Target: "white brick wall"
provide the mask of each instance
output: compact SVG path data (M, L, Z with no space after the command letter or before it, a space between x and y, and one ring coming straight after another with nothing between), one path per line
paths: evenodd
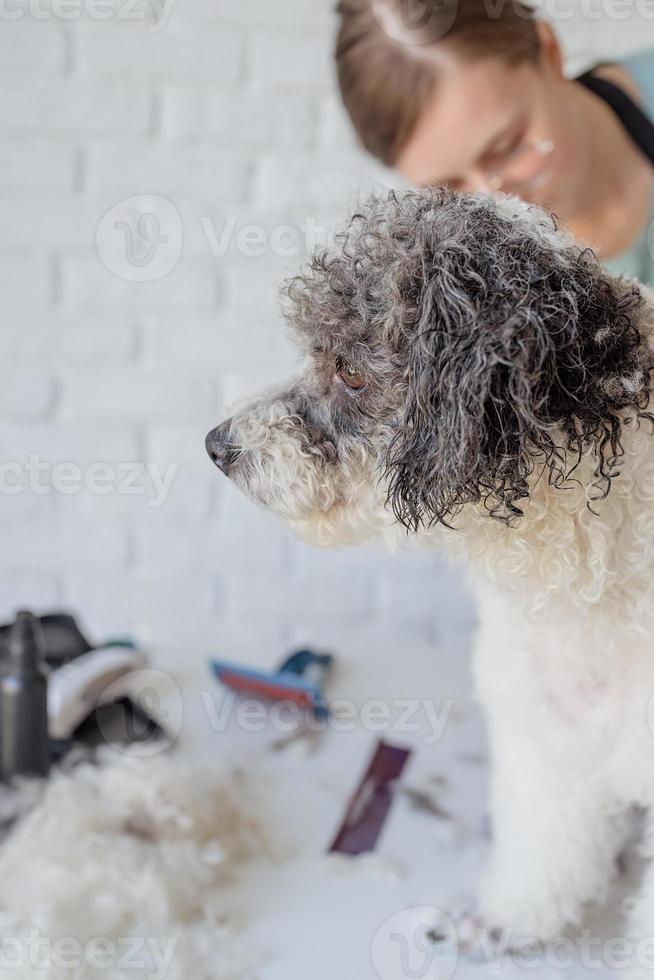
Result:
M235 399L290 372L295 360L277 315L277 285L300 264L304 254L274 254L270 236L289 226L280 242L293 245L307 219L328 226L358 194L388 177L357 151L333 90L330 54L332 19L328 0L168 0L164 21L153 19L154 1L143 0L133 9L120 0L94 16L90 0L32 4L14 0L1 9L20 12L11 19L0 15L0 285L3 315L0 337L0 463L27 468L31 459L76 468L83 483L72 493L50 485L0 492L0 620L18 606L72 605L94 635L132 629L144 640L227 652L257 644L276 652L288 641L332 642L356 629L373 637L397 622L408 635L437 638L469 627L474 615L459 576L433 555L380 556L373 551L325 554L298 544L274 519L257 511L213 471L204 454L203 436ZM95 248L96 231L103 215L119 201L142 194L167 196L180 214L184 238L180 261L169 274L153 282L131 282L106 269ZM577 62L637 44L652 22L577 19L559 23ZM151 508L153 482L141 471L134 483L143 493L96 492L84 483L98 462L118 470L138 461L178 468L165 504Z

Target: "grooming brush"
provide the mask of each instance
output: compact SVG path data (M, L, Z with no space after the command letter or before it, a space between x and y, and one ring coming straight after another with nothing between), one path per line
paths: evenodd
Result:
M275 672L267 672L246 668L233 663L214 659L210 661L211 668L220 682L231 691L265 700L280 701L289 701L304 709L310 710L316 718L324 718L329 714L322 690L322 685L334 659L331 654L318 654L306 649L295 652L286 659Z

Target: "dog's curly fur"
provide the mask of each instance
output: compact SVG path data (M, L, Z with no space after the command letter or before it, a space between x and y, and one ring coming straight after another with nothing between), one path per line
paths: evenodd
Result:
M547 936L578 920L583 901L600 895L608 880L627 805L654 802L654 737L648 726L648 703L654 692L650 637L654 631L654 452L650 408L654 329L654 296L633 281L611 277L591 252L576 245L545 212L510 198L427 190L371 200L355 214L331 250L322 252L285 289L287 314L307 361L302 377L248 406L208 436L217 462L226 468L225 445L229 445L229 476L258 502L278 512L302 534L320 544L353 543L377 536L464 551L477 586L481 621L475 665L477 685L487 711L495 766L492 804L496 846L481 906L492 924L512 926L524 935ZM633 921L654 930L654 904L645 897Z
M561 485L588 449L596 456L596 492L606 496L621 453L622 412L627 408L640 417L648 402L652 354L643 343L637 325L644 301L635 284L620 290L601 270L594 253L571 246L553 249L547 238L506 215L483 200L438 190L373 201L355 216L337 240L337 251L317 254L306 273L289 284L290 320L311 337L318 323L336 336L367 325L402 364L406 387L400 421L387 452L386 468L390 478L389 498L397 519L414 531L426 523L445 522L466 503L483 501L492 515L506 521L521 514L517 503L529 495L529 478L540 465L556 485Z

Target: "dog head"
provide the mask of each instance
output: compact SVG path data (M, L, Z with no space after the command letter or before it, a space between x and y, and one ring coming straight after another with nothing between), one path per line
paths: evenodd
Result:
M606 274L593 253L574 244L545 212L509 198L457 194L441 188L374 199L354 215L332 249L315 255L307 270L285 287L287 314L305 357L304 374L287 387L265 395L208 434L207 449L214 462L257 502L273 510L318 541L352 541L369 537L392 523L417 532L439 524L453 525L462 509L471 506L505 524L519 523L536 479L545 476L553 487L564 487L582 457L592 461L586 500L608 495L622 451L623 425L645 414L653 357L642 331L647 303L636 284Z

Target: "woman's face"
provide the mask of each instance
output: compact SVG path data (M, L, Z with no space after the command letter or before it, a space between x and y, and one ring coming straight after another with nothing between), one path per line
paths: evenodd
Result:
M509 64L497 57L478 60L466 60L448 52L438 55L438 81L434 95L398 161L398 168L410 183L420 185L447 184L461 190L502 190L555 210L563 217L572 213L584 188L580 178L588 164L581 157L582 146L566 82L561 72L557 46L554 56L545 49L538 63Z

